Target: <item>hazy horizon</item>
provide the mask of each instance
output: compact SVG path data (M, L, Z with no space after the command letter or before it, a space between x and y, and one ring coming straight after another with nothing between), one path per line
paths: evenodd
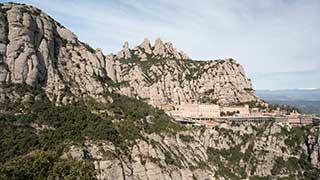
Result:
M231 57L237 60L237 62L243 65L248 76L253 82L254 89L283 89L320 88L320 38L316 38L320 30L320 1L315 0L305 1L272 0L268 1L259 0L255 1L246 0L242 1L231 0L227 1L217 0L207 0L196 2L189 0L183 1L161 0L149 1L145 0L137 1L132 0L118 1L100 1L96 0L90 1L76 0L64 1L60 0L54 1L44 0L40 1L30 0L16 1L33 5L47 13L76 34L80 40L85 42L96 48L101 48L105 54L114 53L120 50L124 41L128 41L131 48L141 43L145 37L149 38L152 42L159 37L166 41L172 42L178 50L182 50L194 59L221 59Z

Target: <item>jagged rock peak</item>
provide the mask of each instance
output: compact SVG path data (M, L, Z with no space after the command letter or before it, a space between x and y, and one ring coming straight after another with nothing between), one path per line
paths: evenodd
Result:
M160 50L164 49L164 45L162 40L159 38L157 38L154 45L154 51Z
M163 41L159 38L157 38L153 47L153 53L157 56L159 56L163 58L169 58L180 59L184 60L191 59L186 53L182 51L178 52L176 48L174 48L173 43L169 42L163 43Z
M130 59L131 57L131 52L129 48L129 43L126 41L125 40L123 47L123 49L119 52L117 53L117 57L121 59Z
M129 45L128 41L125 41L123 47L125 49L129 49Z
M150 42L148 38L143 39L145 40L137 47L144 49L145 53L150 54L152 54L152 48Z
M186 60L191 58L186 54L187 53L180 51L179 53L170 41L165 43L159 38L157 38L153 47L150 43L149 39L145 38L143 42L139 45L134 48L135 49L131 49L126 45L124 46L122 50L117 53L117 57L120 59L129 59L133 57L132 55L134 55L141 61L147 61L149 57L150 58L157 59L171 59Z
M202 99L212 99L221 104L245 102L253 101L258 99L253 92L251 81L246 77L242 66L231 61L181 61L189 58L185 53L177 51L171 43L163 43L162 39L157 39L154 45L150 45L149 40L145 39L143 43L133 49L129 49L129 43L125 42L121 51L115 55L111 54L106 56L99 50L94 50L88 45L79 41L74 34L44 13L30 6L0 3L0 83L26 84L43 88L51 101L66 103L80 97L89 96L103 102L103 95L110 92L114 92L124 95L150 100L150 103L156 106L165 103L196 102ZM135 62L148 61L152 63L134 63ZM134 62L130 64L122 59ZM157 59L161 63L154 63Z

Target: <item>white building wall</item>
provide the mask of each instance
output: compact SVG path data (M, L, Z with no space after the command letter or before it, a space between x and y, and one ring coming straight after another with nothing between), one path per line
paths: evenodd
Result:
M199 118L212 118L220 116L220 108L218 105L210 104L184 104L176 107L176 111L172 113L174 115L182 117Z

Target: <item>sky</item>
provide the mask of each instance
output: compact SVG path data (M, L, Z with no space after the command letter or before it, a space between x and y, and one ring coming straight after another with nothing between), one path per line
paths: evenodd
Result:
M76 34L80 40L88 43L93 47L102 49L105 54L114 53L120 50L124 41L128 41L130 46L134 47L142 42L144 38L149 38L152 42L159 37L165 41L171 41L177 49L186 52L192 59L203 60L222 59L232 57L239 63L243 65L248 76L252 81L255 89L287 89L320 88L320 0L203 0L199 1L191 0L92 0L26 0L22 1L18 0L14 2L30 4L41 9Z

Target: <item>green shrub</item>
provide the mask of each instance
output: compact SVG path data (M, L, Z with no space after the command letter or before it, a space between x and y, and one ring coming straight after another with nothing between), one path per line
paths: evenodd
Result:
M11 125L4 123L0 121L0 150L1 154L0 159L0 163L2 163L11 158L17 156L25 154L31 151L36 149L39 144L38 136L36 134L34 129L30 127L21 125L22 126L16 125ZM4 117L0 117L1 120Z
M165 156L165 161L168 165L172 165L175 164L175 161L172 157L171 153L166 151L164 154Z
M95 171L93 163L86 161L70 160L64 159L60 159L58 154L53 151L35 151L28 155L16 158L9 161L0 166L0 179L14 179L18 180L31 179L67 179L75 179L92 180L96 179L95 175Z
M193 142L194 141L194 137L193 136L180 134L179 137L182 141L189 143L189 142Z
M285 162L282 157L277 157L275 160L273 167L271 170L271 174L274 175L276 175L281 174L283 167L284 169Z

